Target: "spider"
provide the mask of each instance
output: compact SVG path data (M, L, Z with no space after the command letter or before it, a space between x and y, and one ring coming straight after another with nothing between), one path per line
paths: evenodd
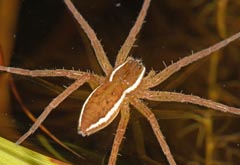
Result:
M129 53L141 28L148 10L151 0L144 0L143 4L136 21L118 54L114 66L111 65L101 44L92 28L74 6L70 0L64 0L64 2L88 37L95 52L98 61L105 74L105 77L97 75L92 73L80 71L60 69L52 70L32 70L10 67L0 66L0 71L4 71L9 73L27 76L38 77L65 77L76 81L68 87L61 93L57 97L52 100L29 130L15 143L20 144L38 128L52 110L58 106L62 102L72 93L85 83L93 83L98 85L88 97L82 107L79 119L78 129L78 133L84 136L88 136L108 126L116 117L120 112L121 116L113 143L109 161L109 165L116 164L119 147L123 139L130 116L130 105L140 112L149 122L167 160L172 165L176 164L175 160L161 131L157 120L153 113L143 101L144 100L171 102L181 102L190 103L229 113L240 115L240 109L232 107L196 96L173 92L161 91L155 91L150 89L163 82L173 74L181 69L181 68L209 55L214 52L240 37L240 32L208 48L184 58L170 65L158 73L152 70L145 76L145 68L141 61L128 56Z

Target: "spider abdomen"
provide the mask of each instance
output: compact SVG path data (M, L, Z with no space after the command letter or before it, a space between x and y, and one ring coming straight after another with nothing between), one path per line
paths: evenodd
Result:
M79 134L83 135L83 136L92 134L102 129L111 123L115 118L119 112L121 104L122 104L127 93L129 93L138 87L143 77L145 72L145 68L139 61L132 58L128 58L125 62L114 69L111 74L107 77L105 82L94 90L89 96L83 105L79 120L79 125L78 130Z

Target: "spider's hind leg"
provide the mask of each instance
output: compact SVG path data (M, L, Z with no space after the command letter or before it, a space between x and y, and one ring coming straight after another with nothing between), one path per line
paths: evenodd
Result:
M84 74L72 84L64 90L64 91L51 101L41 114L37 119L30 129L22 136L17 140L16 144L20 144L21 143L32 134L36 131L36 130L46 118L51 111L55 108L62 102L73 92L76 90L86 82L89 80L90 76L89 74Z
M112 165L116 164L117 158L118 153L120 145L124 137L125 132L126 130L130 115L129 108L129 104L127 103L123 103L123 106L121 108L120 113L121 111L121 116L116 133L112 147L108 165Z
M160 127L156 118L152 111L141 101L138 99L133 99L132 101L131 99L131 104L145 117L146 117L148 121L149 121L151 126L158 141L170 165L176 165L176 163L170 150L168 145L165 140L163 135L160 129Z

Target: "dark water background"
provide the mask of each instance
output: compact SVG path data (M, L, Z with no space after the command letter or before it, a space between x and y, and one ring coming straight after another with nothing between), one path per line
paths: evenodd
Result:
M227 1L226 9L221 16L220 2L199 0L194 1L176 0L153 0L144 25L137 39L136 45L129 55L142 60L148 71L152 69L159 71L164 68L163 61L168 65L177 60L192 53L205 48L236 32L240 31L240 14L239 9L240 3L236 1ZM53 69L57 68L78 69L89 71L103 75L92 52L91 46L81 29L66 9L62 1L56 0L49 1L45 0L39 1L26 0L21 2L17 25L15 44L10 65L16 67L32 69ZM200 107L186 104L148 102L149 107L151 107L159 120L159 123L174 156L179 164L199 164L220 163L237 164L240 160L240 152L239 117L209 110ZM154 89L181 92L215 100L236 107L240 107L240 68L239 39L221 51L217 58L205 58L173 75L168 81ZM79 98L69 98L50 114L44 124L53 134L64 142L73 145L80 154L85 155L86 160L81 159L63 149L39 130L22 144L53 157L55 157L38 142L38 135L44 135L60 154L66 159L74 164L102 164L107 162L119 118L115 119L112 124L103 130L89 137L82 137L77 134L77 123L84 97L79 96ZM114 63L117 53L134 22L143 1L99 0L80 1L75 2L78 9L97 33L112 64ZM147 156L159 163L167 164L165 158L148 122L134 109L131 112L131 117L124 142L121 146L118 164L150 164L143 160L144 155L139 154L145 150ZM14 76L14 81L24 103L34 115L40 114L44 108L57 94L57 87L69 86L73 81L63 78L49 78L43 79L55 85L50 90L49 86L37 79L18 76ZM1 127L1 136L14 141L29 128L32 123L24 114L12 94L8 114L9 122L14 123L14 128L9 128L7 124ZM89 86L83 86L81 90L90 91ZM8 134L8 129L15 130L14 134ZM209 149L209 145L214 145L214 150ZM230 141L226 136L233 137ZM77 148L82 147L84 151Z

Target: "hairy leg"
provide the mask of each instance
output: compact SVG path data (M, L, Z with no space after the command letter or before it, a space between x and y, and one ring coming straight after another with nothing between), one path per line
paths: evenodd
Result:
M226 112L234 114L240 115L240 109L238 108L231 107L220 103L205 99L201 98L197 96L182 94L183 93L157 91L145 91L142 97L140 98L156 101L175 102L181 102L190 103L202 106L216 110L223 111L221 112Z
M17 68L12 67L8 67L2 66L0 64L0 71L2 71L14 74L26 76L35 77L66 77L72 79L77 79L81 76L85 74L86 74L86 72L70 70L61 69L49 70L32 70Z
M10 77L10 83L11 89L13 93L15 98L21 107L21 108L26 115L34 122L37 120L27 107L25 106L19 94L12 77ZM54 135L45 127L42 125L41 125L38 127L58 144L65 149L77 156L84 159L84 157L79 154L72 149L66 145Z
M128 103L124 103L123 107L122 105L120 112L121 110L121 118L119 123L118 126L114 140L114 142L112 146L111 155L110 153L109 163L107 164L111 165L115 165L117 160L117 157L119 150L120 145L124 137L125 132L126 130L130 115L129 109L129 105Z
M231 42L239 38L240 38L240 32L239 32L220 42L208 48L191 55L184 58L170 65L163 70L157 74L153 78L149 80L149 82L145 88L151 88L158 85L164 81L168 78L173 74L180 70L181 68L190 64L200 59L205 57L218 50L221 48L225 47L227 45Z
M106 75L107 75L112 71L112 67L101 44L96 35L94 31L83 17L77 10L71 1L72 0L64 0L64 1L66 5L73 15L74 17L80 25L81 27L87 35L90 41L95 52L97 58L101 67Z
M148 8L151 0L144 0L144 2L142 6L141 11L140 11L136 21L129 34L123 45L120 50L117 56L116 63L115 61L115 66L117 66L123 63L126 59L136 39L136 37L140 30L142 26L147 13Z
M160 127L154 114L153 113L141 100L137 99L134 99L129 102L143 115L143 116L147 118L148 122L149 121L152 128L163 151L170 165L176 165L176 163L171 153L167 143L166 142L162 133L160 129Z
M55 108L65 99L73 92L79 88L82 85L90 79L89 74L85 74L81 76L76 81L67 88L60 94L49 103L47 107L46 107L42 113L37 119L36 121L32 126L24 135L20 137L16 143L17 144L18 144L22 143L25 139L36 131L36 130L46 118L51 111Z
M0 64L0 71L24 76L37 77L65 77L71 79L76 79L74 80L80 79L78 78L84 75L89 73L81 71L73 70L60 69L50 70L47 69L43 70L31 70L18 68L1 66ZM89 84L99 84L103 82L104 78L101 76L100 76L93 74L89 74L90 78L89 82L91 83Z

